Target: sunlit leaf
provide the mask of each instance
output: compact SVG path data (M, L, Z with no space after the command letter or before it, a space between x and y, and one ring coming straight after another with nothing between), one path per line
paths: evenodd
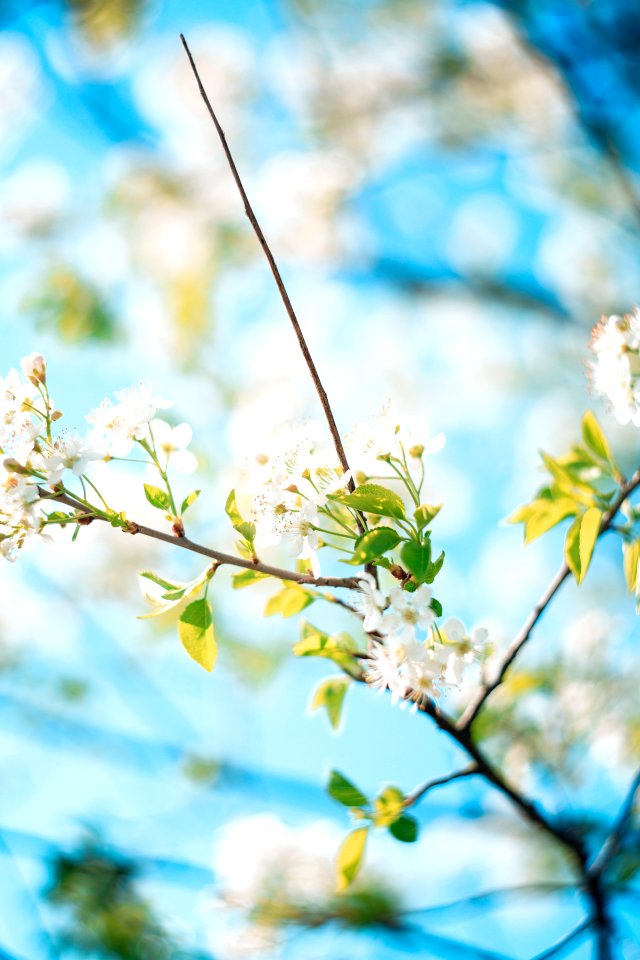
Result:
M325 709L331 725L335 729L339 728L345 696L351 682L350 678L345 676L335 676L322 681L315 690L310 704L311 710Z
M178 624L178 633L181 641L186 650L193 659L207 671L212 672L217 656L217 646L213 629L211 604L206 599L202 598L189 604L181 614Z
M360 871L365 850L368 833L368 827L360 827L353 831L345 838L338 851L336 859L337 875L337 892L342 892L349 888Z

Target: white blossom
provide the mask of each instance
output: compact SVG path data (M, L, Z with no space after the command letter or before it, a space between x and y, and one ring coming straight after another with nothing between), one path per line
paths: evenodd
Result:
M40 532L41 523L40 498L36 483L29 477L11 470L2 465L0 469L0 554L7 559L12 561L16 559L18 551L31 546L33 537Z
M379 632L382 626L382 613L386 604L385 597L377 587L373 576L368 573L363 573L358 580L359 590L354 600L354 606L363 616L363 627L366 632Z
M94 428L92 443L102 446L104 452L116 456L126 456L132 449L136 441L146 441L150 438L149 425L157 410L171 406L171 402L153 395L151 385L142 382L114 393L118 403L114 405L110 399L106 399L85 418Z
M380 458L391 456L401 461L405 456L414 462L424 455L436 453L444 447L445 439L442 433L429 438L429 426L425 418L405 414L397 410L391 401L387 401L379 414L355 426L353 430L344 440L348 459L353 468L368 475L375 475L381 470Z
M636 306L631 313L623 316L602 317L600 323L594 328L590 345L596 359L590 363L591 384L595 392L607 399L614 415L621 424L632 423L636 426L640 426L640 312Z
M65 470L70 470L77 478L85 473L90 463L101 458L101 454L85 439L77 436L57 437L51 448L43 450L40 459L43 469L47 476L48 483L52 486L61 482Z
M194 454L186 449L192 438L192 428L186 423L182 423L175 427L171 427L167 422L161 419L155 418L150 423L150 429L159 463L162 469L166 471L169 465L180 473L188 474L193 473L197 466L197 460Z
M392 634L406 641L415 639L417 628L428 629L435 621L435 614L431 607L432 592L429 586L422 583L413 594L399 587L392 589L390 593L390 608L383 614L381 631L388 635Z

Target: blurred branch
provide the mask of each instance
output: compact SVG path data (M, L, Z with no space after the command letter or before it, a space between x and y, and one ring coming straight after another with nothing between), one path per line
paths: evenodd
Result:
M628 201L636 221L640 224L640 196L637 186L625 164L620 151L605 123L601 123L591 116L581 101L578 89L582 82L574 62L563 51L558 51L557 56L536 44L527 25L527 5L513 0L503 0L497 4L508 13L522 47L533 59L546 65L552 64L556 74L563 82L566 90L574 104L574 114L588 139L604 158ZM584 65L584 57L580 58L580 70Z
M491 695L502 683L509 669L522 649L530 638L533 630L553 598L570 574L567 564L563 563L540 599L527 618L521 629L506 652L498 668L494 680L481 685L458 721L458 730L469 731L485 703ZM640 469L637 469L629 481L622 483L619 494L603 517L598 537L602 536L611 526L620 508L640 485Z
M625 832L633 816L635 801L640 789L640 768L633 779L627 794L609 835L590 867L591 872L598 875L603 873L619 849Z
M564 948L570 944L588 930L592 923L591 919L586 919L572 931L550 948L536 955L532 960L547 960L551 957L556 955L564 950Z
M428 294L435 295L460 290L482 300L494 301L514 309L533 311L565 324L572 316L552 292L540 287L525 286L496 276L465 274L453 272L448 275L428 275L425 268L399 260L383 257L371 263L370 269L373 275L412 294Z
M491 890L424 908L414 909L405 912L409 915L414 914L419 915L453 911L457 909L483 905L495 900L500 901L504 899L529 896L537 894L552 894L573 891L577 890L578 884L550 883L531 883Z
M266 239L258 222L245 190L222 129L203 85L190 50L184 36L179 34L198 86L199 91L214 125L235 182L243 202L246 215L264 252L282 300L294 330L296 337L321 403L331 434L339 461L345 473L349 472L349 466L340 435L330 405L328 398L311 355L276 262ZM349 488L352 492L355 488L354 480L350 477ZM364 533L362 521L358 519L359 532Z
M442 777L429 781L415 790L406 797L404 807L409 807L415 804L429 792L436 787L448 784L456 780L468 777L479 773L478 766L474 763L464 769Z

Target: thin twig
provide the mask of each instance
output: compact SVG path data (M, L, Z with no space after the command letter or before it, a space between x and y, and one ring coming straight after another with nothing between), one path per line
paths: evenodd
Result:
M429 792L436 787L446 785L456 780L468 777L479 773L478 766L474 763L459 771L453 773L427 782L407 795L404 805L406 808L414 805Z
M553 598L570 574L567 564L563 563L540 599L527 618L521 629L506 652L499 666L494 680L481 686L463 713L458 722L459 730L469 730L485 703L491 695L502 683L510 667L530 637L536 625ZM611 526L621 506L640 485L640 469L633 474L630 480L622 485L619 494L603 517L598 537L602 536Z
M591 919L586 919L568 934L551 947L535 956L532 960L546 960L562 951L567 946L589 929L592 924Z
M321 381L275 259L256 217L244 187L223 131L204 87L194 60L184 35L180 33L180 38L186 53L200 93L220 140L228 164L244 205L245 213L254 231L267 260L283 303L293 328L312 380L320 400L340 463L345 473L350 469L343 445L327 395ZM352 477L349 479L349 488L352 492L355 488ZM359 528L362 523L358 517Z
M539 882L492 889L468 896L422 908L412 908L402 912L402 916L418 916L445 913L461 909L467 910L477 906L490 906L491 901L495 900L500 901L504 899L541 895L549 895L562 893L573 892L578 888L578 884L570 884L546 882Z
M595 875L601 875L617 852L624 835L633 815L636 797L640 789L640 768L634 776L624 801L620 809L617 817L608 836L599 852L591 864L590 872Z
M254 561L218 551L192 541L186 537L179 537L131 521L126 532L135 535L139 534L153 539L158 540L214 560L219 565L230 565L254 571L283 580L311 586L353 589L358 589L357 578L316 577L263 563L258 560ZM65 504L74 509L86 510L86 507L67 494L48 490L39 486L39 493L42 498ZM107 518L96 514L93 519L109 522Z

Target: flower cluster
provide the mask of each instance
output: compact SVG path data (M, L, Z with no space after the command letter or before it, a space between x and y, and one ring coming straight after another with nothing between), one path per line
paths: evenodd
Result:
M250 489L252 518L256 524L258 540L266 544L283 542L290 556L308 560L314 573L318 571L317 551L321 543L317 531L322 525L318 514L322 513L334 524L340 510L329 504L329 495L347 490L350 474L343 472L337 463L335 454L316 424L304 423L294 426L280 428L265 449L258 453L245 472L245 483Z
M412 594L399 587L390 591L388 602L376 585L372 576L366 574L359 582L360 588L357 605L364 618L364 629L378 636L371 639L368 657L365 661L367 682L381 691L389 690L393 701L412 700L417 703L423 696L438 697L443 687L459 687L465 667L482 657L487 638L486 628L476 628L468 635L465 625L458 618L449 618L441 627L437 627L431 587L421 584Z
M640 427L640 311L635 307L631 313L619 316L602 317L600 323L594 328L590 345L596 359L590 363L591 380L594 391L607 399L615 416L621 424L631 423Z
M56 425L63 415L55 406L48 391L46 359L35 352L21 361L21 373L13 368L0 382L0 452L6 455L0 468L0 553L11 561L51 524L76 522L95 516L113 520L114 513L87 475L94 461L126 456L136 443L142 447L152 468L157 470L165 483L172 512L177 514L166 475L169 464L184 472L191 472L196 466L195 457L186 448L192 436L187 423L174 428L155 416L158 409L170 406L168 402L155 397L149 385L142 383L117 392L115 404L106 399L86 418L91 428L86 437L65 431L55 436ZM76 513L48 512L44 509L57 495L71 493L77 506ZM88 485L101 501L97 505L86 500ZM67 485L79 480L80 490L71 490Z
M402 482L417 497L424 478L423 455L439 451L445 442L442 433L428 440L428 425L419 419L402 416L387 402L380 414L356 426L345 440L346 456L353 469L345 473L339 464L331 441L317 423L308 421L295 425L284 425L276 431L271 441L246 467L243 485L249 490L252 518L256 524L259 543L284 543L291 556L308 561L314 574L320 571L316 552L327 540L317 536L319 532L339 538L356 539L358 534L356 517L342 508L333 498L348 491L353 480L363 483L386 469L390 483Z

